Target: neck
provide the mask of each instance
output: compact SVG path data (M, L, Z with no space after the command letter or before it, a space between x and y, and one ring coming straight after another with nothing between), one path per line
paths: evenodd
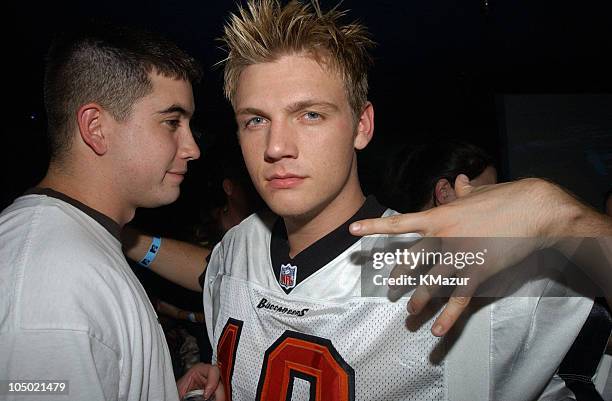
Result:
M358 183L352 191L344 191L321 209L312 213L307 216L293 217L285 217L284 220L287 232L290 249L290 255L292 258L311 245L340 226L350 218L358 211L365 201L365 197Z
M112 195L108 195L110 187L101 182L101 177L95 175L82 172L78 173L73 170L59 167L52 162L43 180L36 186L42 188L48 188L64 194L109 217L122 227L133 218L135 212L135 208L127 207Z

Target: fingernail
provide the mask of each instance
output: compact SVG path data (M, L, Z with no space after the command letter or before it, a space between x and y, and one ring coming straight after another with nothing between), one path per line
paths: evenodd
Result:
M417 312L416 311L413 305L409 302L407 305L407 310L409 314L413 315Z
M361 224L359 223L354 223L350 225L350 230L353 232L359 232L361 229Z
M439 324L438 324L434 326L432 330L433 334L437 336L442 336L443 334L443 326Z
M203 394L205 400L209 399L211 394L210 395L210 390L205 390Z

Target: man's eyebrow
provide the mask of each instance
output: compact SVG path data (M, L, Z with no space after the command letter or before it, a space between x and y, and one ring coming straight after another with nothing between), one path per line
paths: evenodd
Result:
M182 106L177 104L175 104L163 110L157 112L157 114L163 114L161 115L167 114L178 113L188 118L192 117L193 113L193 112L188 110Z
M289 105L285 108L290 113L313 107L318 107L328 109L332 111L338 111L339 107L335 104L330 102L322 101L312 99L314 100L305 100L296 102Z
M254 115L261 116L265 118L268 118L267 114L263 111L256 108L248 107L240 109L239 109L235 112L236 116L243 115Z
M332 111L338 111L339 108L336 104L329 102L317 100L305 100L301 101L298 101L285 107L286 112L293 113L305 109L312 107L318 107L326 109L330 109ZM245 115L255 115L264 117L268 118L267 113L259 109L251 107L247 107L236 110L236 116Z

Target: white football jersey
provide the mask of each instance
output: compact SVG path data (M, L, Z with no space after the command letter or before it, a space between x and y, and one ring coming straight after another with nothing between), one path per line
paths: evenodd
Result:
M435 313L407 325L406 298L393 302L384 297L361 297L361 263L358 255L363 252L364 241L348 234L348 223L362 218L380 216L383 210L369 197L365 205L353 218L305 251L306 258L282 259L283 245L273 239L278 226L277 217L253 215L228 232L211 254L203 287L205 312L209 336L215 350L213 358L220 366L226 391L233 401L262 400L375 400L379 401L418 400L480 400L521 401L537 399L545 393L559 394L549 386L557 367L579 331L593 302L584 298L560 298L544 297L551 283L539 283L542 297L533 297L534 288L529 288L530 297L516 297L500 300L478 308L464 321L460 335L438 339L430 333ZM306 266L312 259L315 266ZM310 268L309 274L301 274ZM388 210L384 214L396 213Z

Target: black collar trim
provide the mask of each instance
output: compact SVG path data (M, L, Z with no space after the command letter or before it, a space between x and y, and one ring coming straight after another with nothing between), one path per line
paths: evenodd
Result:
M289 257L290 252L286 227L282 218L278 218L273 227L270 246L271 259L275 276L280 281L281 265L288 264L299 267L295 279L295 285L308 277L330 262L360 239L350 233L348 228L351 223L364 219L379 217L385 212L386 208L378 203L374 196L368 196L360 209L350 218L340 226L305 249L293 258ZM293 287L288 289L280 286L287 294Z
M121 229L120 225L109 217L75 199L70 197L67 195L49 188L41 188L35 187L25 192L24 195L43 195L55 198L65 202L75 207L92 218L105 228L106 230L118 240L121 241Z

